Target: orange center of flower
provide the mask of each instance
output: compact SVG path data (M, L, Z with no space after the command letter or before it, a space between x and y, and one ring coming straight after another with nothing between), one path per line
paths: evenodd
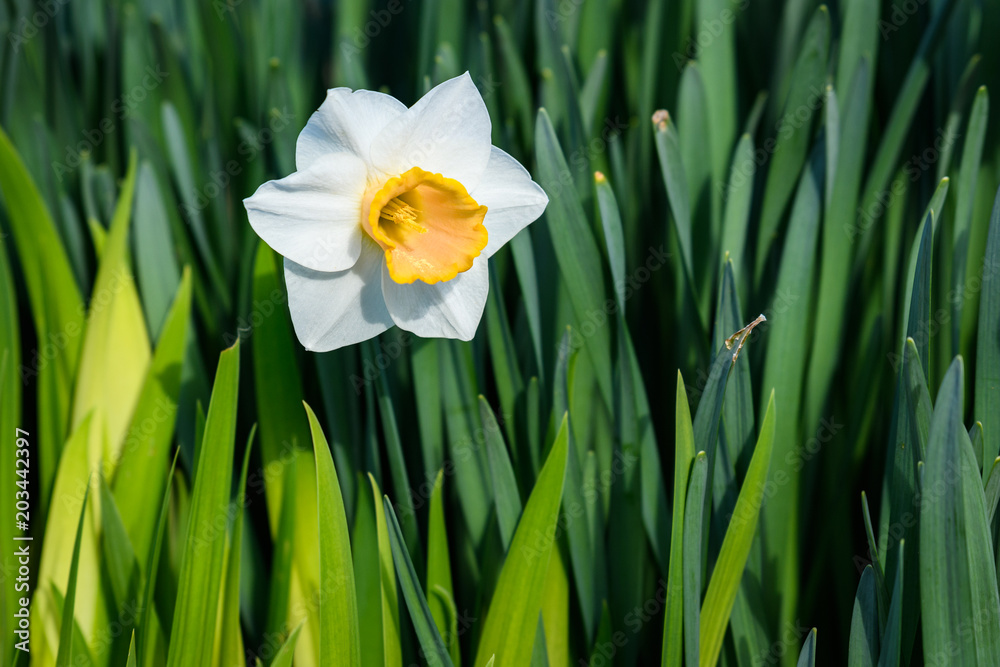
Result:
M372 197L367 218L363 222L364 230L383 248L390 277L397 283L409 284L419 279L428 284L449 280L472 267L473 261L487 245L488 236L483 221L488 208L478 204L458 181L414 167L399 176L391 178Z

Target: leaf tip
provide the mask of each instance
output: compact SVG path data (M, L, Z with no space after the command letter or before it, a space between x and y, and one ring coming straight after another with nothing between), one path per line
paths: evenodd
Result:
M666 131L670 116L669 112L665 109L658 109L653 114L651 119L654 127L657 131Z

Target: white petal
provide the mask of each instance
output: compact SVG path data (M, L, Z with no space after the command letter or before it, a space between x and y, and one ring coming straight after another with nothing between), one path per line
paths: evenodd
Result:
M382 273L382 289L386 305L396 326L422 337L434 337L453 338L468 341L474 337L483 312L489 288L488 265L486 259L476 259L472 268L451 280L430 285L418 280L411 284L400 284L393 281L385 268Z
M313 271L286 259L283 265L293 327L299 340L308 351L325 352L372 338L392 326L393 322L386 308L381 289L381 275L384 254L376 244L366 238L363 242L363 248L357 263L349 270L333 273Z
M539 185L533 181L525 168L513 158L499 148L493 147L489 163L480 184L470 194L479 204L489 207L484 222L488 232L488 243L482 254L489 258L521 230L540 216L548 203L548 197Z
M251 228L275 251L301 265L319 271L341 271L349 268L356 262L361 251L361 211L367 172L363 161L347 153L338 153L318 159L306 170L296 172L282 179L266 182L250 197L244 200Z
M348 88L335 88L328 91L326 99L317 111L313 113L296 142L296 165L299 170L305 169L321 156L341 152L350 152L368 163L370 144L377 134L392 120L407 110L405 105L391 96L379 92L363 90L352 91Z
M468 73L462 75L439 84L425 95L403 114L393 120L380 132L371 144L371 160L374 167L388 174L400 174L415 166L460 181L470 192L482 177L489 159L491 146L491 123L484 101Z

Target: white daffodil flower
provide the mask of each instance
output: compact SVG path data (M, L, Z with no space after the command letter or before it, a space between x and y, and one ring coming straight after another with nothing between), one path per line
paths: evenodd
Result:
M487 259L542 213L549 199L518 162L491 144L491 122L484 102L468 72L433 88L410 108L389 95L366 90L332 89L297 138L295 174L265 183L244 202L252 229L283 258L291 317L298 339L308 350L327 351L372 338L394 325L420 336L471 340L477 329L489 290Z

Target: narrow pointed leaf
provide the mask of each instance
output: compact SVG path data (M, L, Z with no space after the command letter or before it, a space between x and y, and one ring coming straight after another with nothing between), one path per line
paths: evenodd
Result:
M700 643L700 659L702 665L715 665L720 652L729 618L742 578L744 569L757 528L758 519L770 467L771 455L775 438L775 426L774 391L772 390L752 459L741 489L706 592L701 612Z
M551 538L554 533L564 486L569 440L567 417L564 416L553 445L526 504L498 580L495 592L488 609L475 664L484 664L495 655L498 667L520 667L529 663L533 648L545 579L554 542Z
M328 593L319 600L320 655L344 656L346 664L358 665L360 661L358 622L358 608L355 590L354 571L347 520L336 471L328 443L315 415L309 405L305 405L315 453L319 523L320 582L323 590Z
M431 664L438 664L444 667L452 667L452 662L448 652L436 627L425 597L420 589L415 570L407 552L401 531L392 505L386 495L381 504L386 519L388 536L391 544L392 556L395 569L423 654Z

